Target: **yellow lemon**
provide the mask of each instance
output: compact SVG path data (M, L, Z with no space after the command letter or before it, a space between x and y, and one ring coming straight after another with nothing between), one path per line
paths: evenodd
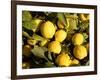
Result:
M55 54L59 54L61 50L61 46L59 42L57 41L53 41L48 44L48 49L50 52L54 52Z
M56 30L54 24L52 22L48 21L46 21L46 22L41 25L43 26L40 26L40 30L43 37L48 38L52 38L55 33Z
M74 47L73 53L76 58L81 60L82 59L83 59L88 55L87 50L84 46L80 45L78 45Z
M23 48L23 55L27 56L31 55L30 54L31 47L29 45L25 45Z
M55 40L60 42L64 41L67 35L67 33L63 30L58 30L55 34Z
M79 64L79 60L75 59L74 58L71 62L71 65L75 65Z
M61 54L57 56L56 61L56 62L58 65L59 66L63 67L64 66L65 67L70 66L71 62L71 60L68 54L62 53Z
M83 42L84 38L82 34L81 33L77 33L73 35L75 36L72 37L72 43L75 45L81 45Z

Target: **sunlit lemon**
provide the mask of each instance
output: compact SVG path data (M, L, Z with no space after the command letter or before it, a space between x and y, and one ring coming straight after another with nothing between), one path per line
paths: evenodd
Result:
M55 40L61 42L65 40L67 35L67 34L64 30L60 29L62 30L58 30L55 34Z
M86 56L87 58L88 52L87 54L87 50L84 46L80 45L78 45L74 47L73 53L76 58L80 60L85 58Z
M56 54L59 54L61 50L61 44L57 41L53 41L49 43L48 45L48 49L51 53L52 52Z
M56 29L53 23L49 21L47 21L41 25L40 28L41 33L43 37L48 38L53 38L53 37L55 33Z
M70 66L71 62L71 60L68 54L62 53L61 54L57 56L56 60L56 64L61 67L65 67Z
M83 35L81 33L77 33L73 35L75 36L72 37L72 43L75 45L81 45L83 43L84 39Z

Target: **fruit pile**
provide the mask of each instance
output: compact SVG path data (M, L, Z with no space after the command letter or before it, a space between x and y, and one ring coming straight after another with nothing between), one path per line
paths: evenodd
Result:
M22 68L26 69L29 68L36 68L53 67L60 67L77 66L82 66L89 65L89 14L75 13L64 13L46 12L37 12L27 11L23 11L22 14L22 42L23 40L22 49Z

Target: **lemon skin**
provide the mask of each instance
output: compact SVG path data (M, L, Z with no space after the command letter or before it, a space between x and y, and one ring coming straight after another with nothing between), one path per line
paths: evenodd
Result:
M57 56L56 61L57 65L61 67L66 67L70 66L71 62L71 60L68 54L62 53L61 54Z
M40 28L41 33L43 37L48 38L53 38L53 37L55 33L56 29L53 23L49 21L47 21L41 25Z
M80 63L79 60L75 59L74 58L71 62L71 65L78 65Z
M80 45L78 45L74 47L73 53L76 58L80 60L85 59L83 58L87 57L88 53L87 54L87 50L84 46Z
M58 30L55 34L55 40L59 42L63 42L66 38L67 34L64 30Z
M61 50L61 44L57 41L53 41L49 43L48 45L48 49L51 53L52 52L56 54L59 54Z
M75 45L81 45L83 43L84 39L83 35L81 33L77 33L73 35L75 36L72 37L72 43Z

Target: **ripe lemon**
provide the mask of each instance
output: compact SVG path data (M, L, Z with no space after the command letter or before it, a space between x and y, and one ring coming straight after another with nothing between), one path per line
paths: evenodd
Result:
M45 22L45 24L44 22L40 28L41 33L43 37L48 38L52 38L55 33L56 30L54 24L52 22L48 21Z
M71 65L75 65L79 64L79 60L75 59L74 58L71 62Z
M61 50L61 46L59 42L57 41L53 41L48 44L48 50L51 52L55 52L53 53L59 54Z
M78 45L74 47L73 53L76 58L81 60L82 59L83 59L87 56L88 52L87 54L87 50L84 46L80 45Z
M67 33L63 30L58 30L55 34L55 40L60 42L64 41L67 35Z
M75 45L81 45L83 42L84 38L82 34L81 33L77 33L73 35L75 36L72 37L72 43Z
M59 66L63 67L64 66L65 67L70 66L71 62L71 60L68 54L62 53L61 54L57 56L56 61L56 62L58 65Z

